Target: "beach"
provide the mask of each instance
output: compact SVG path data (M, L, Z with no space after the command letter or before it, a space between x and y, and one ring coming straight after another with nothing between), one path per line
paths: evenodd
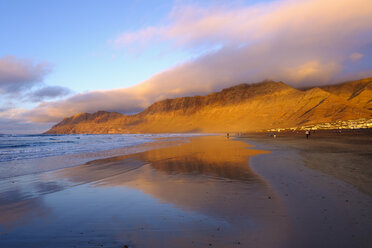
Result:
M0 3L0 26L2 31L0 51L0 248L372 248L372 0L227 0L101 1L4 1Z
M32 173L2 178L0 182L0 247L6 247L141 247L369 247L372 243L372 213L370 151L371 138L354 138L354 144L346 137L330 137L305 139L301 137L279 137L275 140L269 137L257 135L238 138L217 135L207 136L160 139L152 143L147 143L128 148L120 155L116 152L112 156L90 160L75 166L58 167L52 170L39 170ZM354 169L349 171L348 163Z
M372 137L369 130L358 132L346 132L342 133L331 131L323 131L312 133L307 141L304 132L298 134L288 133L278 133L276 139L264 134L251 134L244 138L248 143L253 144L255 148L271 150L271 153L264 156L256 156L251 159L251 166L253 170L267 181L280 197L290 214L293 238L287 247L369 247L372 242L372 213L371 209L372 203L372 157Z

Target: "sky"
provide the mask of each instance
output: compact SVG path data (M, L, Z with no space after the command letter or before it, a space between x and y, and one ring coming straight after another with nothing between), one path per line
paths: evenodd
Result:
M131 114L139 112L155 101L182 96L202 95L241 83L253 83L268 79L284 82L295 87L325 85L372 76L372 0L248 0L244 1L140 0L135 1L107 0L54 1L42 0L0 0L0 133L41 133L64 118L80 112L92 112L103 110Z

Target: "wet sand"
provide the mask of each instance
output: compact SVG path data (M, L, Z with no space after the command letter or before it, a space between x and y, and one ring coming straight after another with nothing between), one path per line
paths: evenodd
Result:
M249 146L243 142L229 140L220 136L192 138L189 142L174 146L106 159L97 160L78 166L56 171L24 176L3 180L0 186L0 222L1 226L0 243L1 247L120 247L126 246L135 247L275 247L288 241L288 221L282 217L287 215L279 199L263 179L250 169L248 162L250 157L268 152L254 149L245 149Z
M356 135L325 132L320 134L314 133L308 141L304 135L278 134L276 139L263 135L251 135L242 139L250 144L254 144L254 148L268 150L272 152L264 156L258 156L251 159L251 168L264 179L282 200L283 204L290 214L287 219L291 221L291 230L295 239L291 240L288 247L371 247L372 241L372 136L365 133Z
M3 179L0 182L0 247L124 247L212 247L370 247L372 197L332 175L308 167L307 160L300 150L284 143L279 145L270 140L260 137L236 140L218 136L191 137L189 142L168 143L153 149L89 162L75 167Z
M263 145L267 145L269 150L295 150L299 153L305 165L310 168L332 176L350 184L354 186L360 191L372 196L372 130L358 130L353 132L349 130L345 130L341 134L336 131L326 131L321 130L311 134L309 139L306 139L304 133L277 133L276 139L270 137L266 134L251 134L246 137L247 141L257 142Z
M96 159L136 153L159 148L175 145L187 141L187 137L170 137L166 138L153 138L157 141L156 143L150 142L132 146L94 152L73 154L64 155L22 160L15 160L0 163L0 180L7 178L31 174L35 174L50 171L71 167Z

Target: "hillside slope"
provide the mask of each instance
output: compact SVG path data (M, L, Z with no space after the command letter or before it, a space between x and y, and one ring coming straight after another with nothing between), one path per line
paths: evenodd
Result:
M117 113L100 111L93 114L81 113L65 119L50 129L46 134L87 133L147 133L170 132L242 132L281 127L289 127L320 123L363 118L371 118L371 113L364 105L364 101L356 102L351 102L342 94L332 94L333 89L325 88L314 88L304 91L295 89L281 82L267 81L251 85L244 84L225 89L220 92L210 94L206 96L184 97L173 99L168 99L154 103L142 112L135 115L124 115ZM348 90L343 88L343 92Z
M367 109L372 110L372 78L368 78L360 80L354 81L328 86L322 87L322 89L328 92L341 97L349 102L359 106Z

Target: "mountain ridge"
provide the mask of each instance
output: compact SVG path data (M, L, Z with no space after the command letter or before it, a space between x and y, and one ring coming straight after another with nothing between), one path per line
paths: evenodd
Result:
M372 111L372 76L371 78L367 78L354 81L351 81L333 85L321 87L326 91L343 98L352 103L361 105L366 108Z
M82 113L66 118L45 133L50 134L89 133L144 133L179 132L242 132L286 126L290 127L308 124L365 118L371 118L372 111L368 108L369 79L362 79L360 83L350 82L333 86L314 87L306 90L298 90L282 82L266 81L254 84L241 84L221 90L204 96L182 97L162 100L154 103L140 113L133 115L126 115L115 112L99 111L92 114L88 113ZM355 95L351 100L349 97ZM364 88L359 85L363 84Z

